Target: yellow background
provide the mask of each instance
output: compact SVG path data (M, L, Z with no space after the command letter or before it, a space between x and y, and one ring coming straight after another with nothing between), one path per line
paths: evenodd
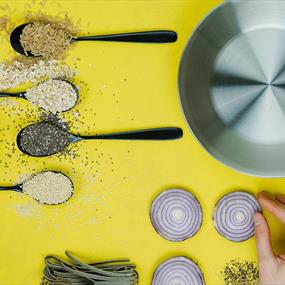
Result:
M20 128L38 119L36 109L29 102L17 100L15 106L0 105L0 184L8 185L15 183L26 173L36 173L46 168L66 172L75 182L75 195L68 203L58 206L41 206L26 195L10 192L2 192L0 199L0 284L39 284L42 274L44 257L48 254L64 255L66 249L75 252L87 261L121 257L127 257L137 264L141 285L149 285L156 266L165 259L174 255L185 255L197 261L204 273L206 283L210 285L223 284L220 273L227 261L237 257L254 260L256 256L254 239L241 243L233 243L220 236L213 227L212 216L214 205L221 195L235 189L244 189L256 193L264 188L274 192L284 192L284 179L262 179L242 175L222 165L209 156L196 141L184 121L179 104L177 85L177 74L180 56L188 38L193 30L207 13L218 5L220 1L181 1L177 0L167 1L49 1L43 10L53 15L66 11L76 22L81 19L82 33L99 34L160 29L170 29L178 32L178 41L173 44L149 45L145 44L89 42L75 44L65 61L72 66L77 62L79 75L77 81L82 80L90 85L81 89L82 102L76 108L81 113L80 122L76 122L74 111L64 115L66 119L73 121L72 130L81 134L169 126L183 127L184 135L182 140L163 142L138 142L114 141L78 143L80 157L75 158L53 157L37 159L24 156L12 145ZM201 230L192 238L180 243L166 241L156 233L149 220L149 209L152 201L159 192L170 187L181 187L192 191L201 202L204 218ZM16 24L21 24L28 6L25 1L0 1L1 6L9 3L10 9L1 9L0 14L11 14ZM285 236L277 222L267 215L273 228L274 247L281 252ZM0 56L1 61L13 55L7 37L1 35ZM8 100L12 105L15 100Z

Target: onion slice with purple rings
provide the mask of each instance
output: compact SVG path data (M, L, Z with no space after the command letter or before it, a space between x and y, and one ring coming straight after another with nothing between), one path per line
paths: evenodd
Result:
M152 285L205 285L205 283L202 271L196 263L190 259L182 256L177 257L173 257L168 259L159 265L155 271L153 275L152 281Z
M261 208L258 202L255 197L251 194L247 192L241 191L236 191L225 195L219 200L215 208L213 218L215 226L217 230L221 235L230 240L236 242L241 242L246 240L250 238L254 235L254 231L253 214L256 212L261 212Z
M202 210L200 204L193 194L188 191L180 189L169 189L160 193L153 202L151 206L150 212L150 216L152 224L156 231L163 237L168 240L176 242L182 241L186 239L191 237L197 233L201 226L202 222Z

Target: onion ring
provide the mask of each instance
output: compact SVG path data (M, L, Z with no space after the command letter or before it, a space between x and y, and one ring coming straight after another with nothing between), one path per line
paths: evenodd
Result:
M193 236L197 233L201 226L202 222L202 210L200 204L193 194L185 190L179 189L169 189L160 193L153 202L151 207L150 214L150 218L153 226L158 233L163 237L168 240L176 242L184 240Z
M205 285L205 283L202 271L196 263L190 259L182 256L174 257L168 259L159 265L155 271L153 275L152 281L151 285Z
M220 234L226 238L232 241L237 242L241 242L246 240L250 238L254 235L254 231L253 214L256 212L261 212L261 208L258 202L255 197L251 194L243 191L236 191L225 195L219 200L215 208L213 218L215 227Z

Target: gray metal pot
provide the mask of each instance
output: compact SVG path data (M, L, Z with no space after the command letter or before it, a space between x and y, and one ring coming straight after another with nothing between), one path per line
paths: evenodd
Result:
M247 174L264 177L285 177L285 0L277 1L257 1L242 1L226 2L220 5L205 18L194 32L187 44L182 57L179 70L179 87L181 103L186 119L194 134L207 151L214 157L230 167Z

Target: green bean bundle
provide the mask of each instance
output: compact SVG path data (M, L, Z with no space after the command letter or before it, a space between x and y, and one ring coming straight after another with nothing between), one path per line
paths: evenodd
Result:
M54 256L47 256L45 259L44 275L42 285L90 285L94 284L99 285L134 285L138 283L138 275L134 264L130 263L128 259L111 260L88 264L81 261L70 254L70 252L66 251L66 255L70 261L66 262Z

